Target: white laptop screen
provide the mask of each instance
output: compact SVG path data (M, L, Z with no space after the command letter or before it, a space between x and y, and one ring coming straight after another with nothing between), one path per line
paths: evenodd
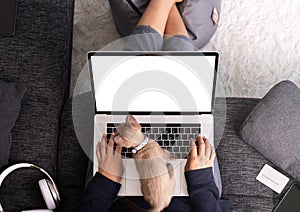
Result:
M115 53L98 53L89 55L91 76L93 84L92 83L96 104L96 112L174 112L211 112L212 110L214 91L217 61L217 54L205 54L201 53L183 54L185 53L168 55L163 53L157 56L147 54L136 56L131 53Z

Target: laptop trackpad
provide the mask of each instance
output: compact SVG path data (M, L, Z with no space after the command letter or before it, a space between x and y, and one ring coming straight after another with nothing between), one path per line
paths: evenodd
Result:
M126 159L126 167L125 171L126 179L126 195L129 196L142 196L141 190L141 186L139 178L139 174L138 174L134 160L135 159Z

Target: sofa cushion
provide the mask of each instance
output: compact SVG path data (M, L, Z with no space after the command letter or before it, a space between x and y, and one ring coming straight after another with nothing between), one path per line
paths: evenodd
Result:
M276 165L298 180L300 180L300 106L300 90L296 85L289 81L282 81L282 82L273 87L264 98L263 98L246 119L241 128L240 133L243 140L252 146L263 155Z
M73 20L73 10L74 0L18 0L16 28L15 35L11 37L0 38L0 80L12 82L28 88L22 100L22 105L19 116L12 131L12 140L9 164L24 162L31 162L43 168L57 181L57 149L62 109L65 101L68 97L71 57L72 32ZM10 174L3 183L0 190L0 197L2 206L8 211L20 211L25 209L40 208L47 208L40 192L37 181L45 176L36 170L26 169L20 169Z
M0 81L0 137L0 170L3 165L7 165L10 152L11 140L11 131L14 126L19 114L19 112L21 105L21 101L26 90L24 87L13 84Z

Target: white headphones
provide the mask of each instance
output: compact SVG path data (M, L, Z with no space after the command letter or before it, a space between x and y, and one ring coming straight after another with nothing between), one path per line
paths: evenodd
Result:
M43 169L35 165L27 163L20 163L9 167L2 172L0 176L0 187L5 178L12 172L17 169L24 168L33 168L37 169L46 175L49 180L45 179L39 180L39 186L44 200L47 206L48 210L42 209L37 210L21 211L24 212L52 212L53 209L55 209L60 201L60 197L56 186L55 183L49 174ZM4 212L4 210L0 203L0 212Z

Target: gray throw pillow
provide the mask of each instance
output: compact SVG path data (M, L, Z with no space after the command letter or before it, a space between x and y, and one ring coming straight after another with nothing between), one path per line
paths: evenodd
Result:
M11 142L11 131L14 126L19 114L19 112L21 105L21 101L26 90L26 89L21 86L13 84L0 81L0 168L8 163L9 156L10 152Z
M244 122L240 130L240 134L242 139L253 147L268 159L283 170L298 180L300 180L300 90L296 85L289 81L282 81L271 89L253 110Z

